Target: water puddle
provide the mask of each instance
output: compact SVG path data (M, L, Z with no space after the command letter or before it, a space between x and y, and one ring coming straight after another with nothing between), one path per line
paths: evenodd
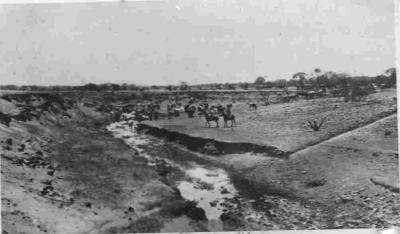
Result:
M176 186L184 199L197 202L197 207L202 208L205 212L208 219L208 225L210 230L222 230L220 216L226 212L239 212L248 221L252 220L258 223L260 219L265 219L265 215L261 212L255 211L252 207L253 201L246 200L241 198L239 193L231 181L228 174L225 170L206 163L202 164L193 160L185 155L180 155L175 151L169 151L168 145L161 139L138 133L136 131L129 128L127 122L119 122L108 125L107 129L113 133L114 137L122 139L130 146L138 151L140 157L147 158L149 166L155 166L161 161L178 168L185 173L183 177L177 179ZM175 220L172 222L181 222L185 223L186 221Z
M114 137L122 139L130 146L138 151L140 156L147 158L149 166L155 166L159 160L163 160L172 165L176 166L182 170L183 170L186 176L182 180L178 180L176 186L180 190L182 197L188 200L197 202L199 207L205 211L206 215L209 220L218 220L224 209L221 204L224 200L233 198L238 193L231 182L226 171L220 168L201 165L193 162L181 164L176 161L172 161L171 159L161 158L155 155L151 155L140 146L152 144L152 147L162 146L163 144L162 140L152 139L145 135L136 132L128 127L127 122L119 122L111 124L106 128L113 133Z

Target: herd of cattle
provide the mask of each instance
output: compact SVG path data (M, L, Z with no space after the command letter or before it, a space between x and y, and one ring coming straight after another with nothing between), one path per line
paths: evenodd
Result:
M219 127L219 118L222 117L224 121L224 127L228 127L228 121L230 121L232 126L236 125L235 115L231 113L232 104L228 104L224 106L220 104L216 105L210 105L205 102L197 104L198 105L194 104L194 101L190 101L185 106L181 103L173 103L167 105L167 112L166 114L160 111L160 104L155 104L150 102L142 104L131 105L127 105L116 107L111 113L116 121L128 121L128 122L148 120L157 120L160 118L166 118L170 119L181 116L182 114L186 114L188 118L194 118L196 113L198 117L204 117L206 122L205 121L205 126L211 127L211 122L215 122L217 127Z
M211 127L211 123L215 123L215 127L219 127L219 119L222 118L224 122L224 127L228 127L228 123L230 120L230 127L236 126L236 120L235 116L232 112L232 104L222 105L223 104L210 105L209 103L200 101L196 103L195 98L190 98L186 105L179 102L171 102L167 104L166 111L160 111L160 104L150 102L139 104L129 104L116 107L111 113L116 121L128 121L128 122L148 120L157 120L160 118L164 118L171 119L175 117L178 117L183 114L186 114L188 118L193 118L196 116L205 118L205 127ZM325 93L322 91L305 91L286 95L278 94L277 97L283 102L289 102L293 100L296 100L301 97L305 99L312 99L318 97L322 97ZM257 103L252 102L248 104L249 110L257 110ZM269 105L268 100L263 105ZM131 128L132 124L130 124Z

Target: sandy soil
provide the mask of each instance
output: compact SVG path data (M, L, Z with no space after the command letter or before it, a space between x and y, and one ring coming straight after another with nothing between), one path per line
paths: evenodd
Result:
M223 227L192 220L174 208L186 203L177 194L170 177L160 177L154 169L147 166L147 161L120 140L113 137L104 128L107 118L92 108L80 104L71 106L69 110L62 110L58 104L52 110L34 111L41 114L40 119L26 122L13 121L10 127L0 124L2 219L2 228L5 233L73 233L178 231L203 231L214 225L211 230L243 230L311 228L388 227L392 225L399 225L400 199L398 191L399 177L399 167L397 141L396 104L393 100L394 91L373 94L366 102L346 103L336 98L320 99L260 107L258 111L248 111L244 101L235 102L233 110L238 120L237 128L203 128L204 120L199 118L191 119L184 117L145 123L197 136L225 141L246 142L275 146L285 151L295 152L285 159L250 153L222 155L218 156L202 155L201 159L226 168L243 197L254 198L254 209L264 214L275 226L258 225L253 222L251 226L242 225L244 221L232 214L225 218ZM318 133L304 126L307 119L328 115L328 120ZM3 113L19 113L19 102L7 103L0 99ZM88 100L101 104L108 98L94 93ZM39 98L26 103L40 108L43 100ZM179 215L170 215L176 211Z
M0 124L1 170L2 225L3 233L90 233L127 231L156 232L163 228L163 223L172 220L168 215L154 215L158 210L151 207L151 204L183 201L172 186L168 185L168 180L159 176L154 169L147 166L147 161L120 140L115 138L103 128L106 121L101 114L89 108L80 105L67 110L71 118L65 118L63 113L43 112L39 119L26 122L12 121L10 127ZM15 105L7 103L8 112L16 109ZM158 222L160 227L153 227L146 222ZM142 217L153 216L147 220Z
M374 94L370 96L367 101L363 102L344 103L342 99L338 98L329 98L309 100L301 100L296 102L276 104L268 106L260 106L257 111L249 111L246 102L234 102L232 111L235 115L237 120L237 127L231 128L222 128L223 124L222 118L220 121L221 128L204 128L204 118L198 117L189 119L185 116L174 118L170 120L146 121L143 123L149 125L183 133L198 137L215 139L220 141L231 142L249 142L262 145L273 146L283 151L292 152L302 149L308 146L328 139L332 137L364 125L396 112L396 103L393 99L397 94L393 91L388 91ZM314 131L307 125L307 120L318 120L323 117L328 117L318 133ZM215 99L213 102L218 103Z
M314 203L313 207L320 207L321 220L314 219L320 228L367 227L386 227L399 224L400 211L399 194L399 171L396 102L392 99L396 94L393 90L373 94L364 102L346 103L336 98L317 99L308 101L304 100L296 102L261 107L258 111L248 111L244 102L235 102L233 112L237 117L238 126L234 128L203 128L204 118L189 119L185 116L170 120L148 121L143 123L194 136L232 142L249 142L277 147L282 150L293 152L287 160L254 153L221 155L214 159L229 168L236 180L236 185L245 188L254 187L249 193L259 200L264 196L283 196L306 203ZM329 117L318 133L305 126L307 119L315 119L324 116ZM289 212L283 213L288 217L299 218ZM286 228L293 228L290 223ZM314 215L320 211L313 211Z
M300 199L322 203L331 217L331 227L367 227L385 225L399 225L400 207L398 190L399 186L399 167L397 139L397 115L392 115L369 125L341 135L316 145L292 154L288 160L261 157L256 155L225 155L221 160L226 166L239 173L241 177L253 182L262 188L272 188L276 190L262 190L267 194L271 192L284 191ZM370 178L379 178L397 190L397 194L372 182ZM312 182L320 182L321 182L312 186Z

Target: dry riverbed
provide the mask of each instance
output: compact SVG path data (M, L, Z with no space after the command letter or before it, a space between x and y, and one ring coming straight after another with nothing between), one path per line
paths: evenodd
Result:
M238 117L238 128L203 129L203 120L199 118L189 119L185 117L142 123L186 134L191 137L199 137L205 142L209 139L219 141L249 143L262 146L267 152L234 152L252 149L252 145L232 144L230 154L208 154L214 150L211 143L204 152L200 149L189 150L185 141L172 137L159 138L129 129L125 122L112 123L105 113L98 112L95 107L100 105L104 100L94 95L78 102L74 99L66 104L55 98L57 103L49 105L45 99L50 96L34 97L27 96L9 101L1 99L1 112L17 114L26 106L30 106L29 112L40 117L25 121L12 121L9 127L0 123L2 203L2 232L15 233L144 232L209 231L344 228L359 227L387 227L399 224L398 162L396 105L392 98L393 92L376 93L365 102L357 103L347 103L335 98L311 100L262 107L256 112L247 110L245 102L234 102L234 112ZM327 115L329 119L319 132L314 132L303 125L311 117ZM279 157L278 152L284 152L285 157ZM30 115L22 111L24 117Z

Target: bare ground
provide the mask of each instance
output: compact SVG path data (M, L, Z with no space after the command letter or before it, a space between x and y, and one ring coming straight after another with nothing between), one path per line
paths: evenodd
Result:
M300 201L317 203L325 217L321 221L320 228L378 227L387 227L393 225L399 225L400 215L398 142L396 104L393 98L396 94L392 91L373 94L365 102L345 103L341 100L333 98L308 101L304 100L293 103L279 104L260 108L257 112L247 110L245 103L234 103L233 113L237 116L238 126L234 128L203 128L204 118L190 119L183 117L168 120L145 122L147 124L190 135L230 142L249 142L272 146L292 153L288 159L281 159L258 154L229 154L216 157L214 160L228 168L244 188L251 186L259 189L249 191L255 198L265 196L287 196ZM305 126L307 119L315 119L328 115L328 119L318 133ZM296 215L289 212L283 214L294 219ZM285 228L293 228L291 223Z
M238 125L233 128L222 128L223 124L222 118L220 121L221 128L204 128L204 118L197 117L189 119L185 116L183 116L169 120L149 121L145 121L144 124L182 133L197 137L208 138L226 142L247 142L276 147L282 151L293 152L328 139L332 137L356 128L360 127L396 112L396 103L393 99L397 94L391 90L387 92L377 93L369 97L367 101L363 102L354 102L344 103L341 98L329 98L309 100L301 100L296 102L276 104L268 106L259 106L258 111L249 111L246 102L237 102L233 104L232 112L236 117ZM323 117L328 117L320 131L316 132L307 126L307 120L318 120Z
M12 121L10 127L0 124L1 170L2 225L3 233L82 233L117 232L121 231L156 232L160 230L164 221L170 219L169 215L153 215L159 211L149 206L154 203L182 201L182 199L168 182L168 180L157 175L153 168L149 168L145 159L137 156L137 152L126 145L120 140L115 138L101 127L106 120L98 113L88 108L79 106L80 111L69 110L70 118L64 118L59 115L46 113L37 120L26 122ZM152 227L151 222L159 222L159 227ZM52 167L55 172L48 174ZM154 216L146 220L142 217Z
M399 186L399 178L396 114L396 104L393 100L394 91L374 94L368 101L359 103L345 103L338 99L320 99L261 107L258 112L248 111L245 102L234 103L234 111L238 119L238 128L205 129L203 119L176 118L170 121L146 122L153 125L202 137L235 142L249 142L274 146L293 153L285 160L252 153L223 155L216 157L204 156L204 158L229 169L234 177L243 181L244 190L251 187L248 191L263 201L255 205L258 210L265 212L278 224L280 229L311 228L387 227L398 224L400 208L399 194L387 188ZM152 169L146 167L145 161L121 141L113 138L101 128L102 116L89 108L79 106L80 112L71 112L71 120L58 115L47 114L38 121L12 123L10 128L0 124L2 193L2 229L10 233L18 233L139 232L175 231L175 226L191 232L204 230L200 221L196 224L185 216L175 219L159 212L165 204L177 204L181 202L174 190L165 179L161 179ZM330 118L319 132L315 132L304 126L306 120L314 116L326 116ZM29 160L38 155L49 164L32 167ZM232 218L225 230L242 230ZM295 199L284 200L280 194L291 194ZM266 226L246 226L247 229L262 230ZM54 175L48 175L48 165L55 167ZM51 192L42 193L49 184L54 188ZM16 108L7 103L7 112ZM6 142L9 138L13 140L11 145ZM91 118L83 118L82 114Z
M388 226L399 225L400 207L398 190L399 186L399 167L397 139L397 115L392 115L369 125L336 137L292 154L288 160L247 155L226 155L220 160L226 165L231 168L249 181L253 181L257 186L271 188L278 190L289 191L299 198L309 201L316 201L325 205L331 216L331 227L337 228L344 227L367 227L384 225ZM391 186L397 189L397 193L372 182L370 178L379 178Z

